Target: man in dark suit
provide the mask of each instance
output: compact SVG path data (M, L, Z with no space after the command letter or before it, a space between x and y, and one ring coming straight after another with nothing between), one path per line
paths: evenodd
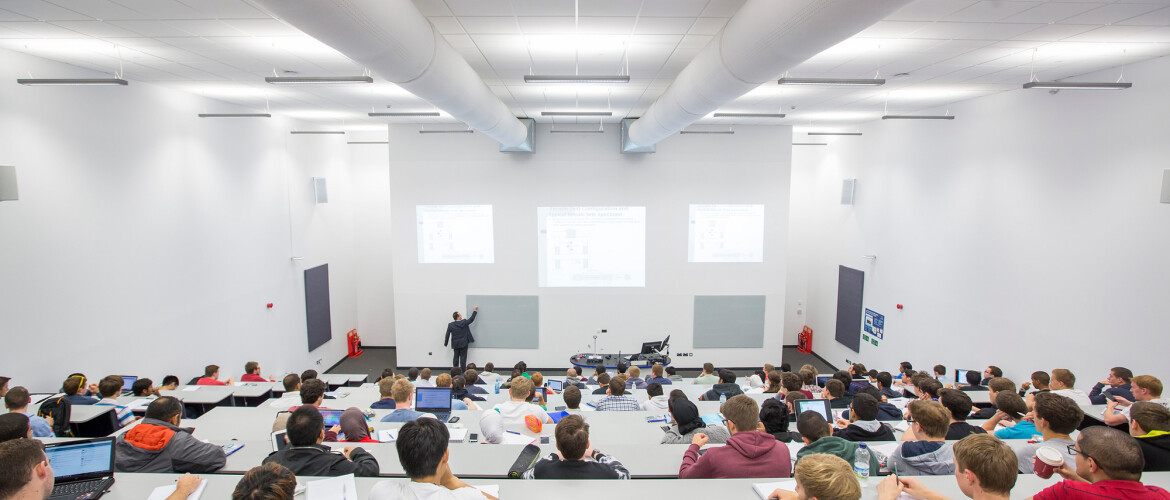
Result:
M479 306L475 306L471 315L468 319L464 320L459 312L454 312L452 315L454 321L450 322L446 331L444 343L445 348L449 342L454 351L453 362L453 367L459 367L461 372L466 370L468 344L474 342L469 326L475 319Z

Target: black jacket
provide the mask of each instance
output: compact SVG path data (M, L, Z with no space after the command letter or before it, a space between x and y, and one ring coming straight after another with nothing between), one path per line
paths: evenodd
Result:
M1142 437L1136 438L1142 449L1145 461L1145 465L1143 471L1170 471L1170 433L1152 437Z
M1109 399L1106 395L1118 396L1126 399L1130 401L1136 401L1131 391L1132 385L1127 383L1117 387L1108 387L1098 381L1092 389L1088 396L1091 401L1094 405L1099 405L1106 404Z
M706 392L700 396L700 400L705 401L719 401L721 395L725 395L729 399L735 396L743 393L742 389L735 383L718 383L713 385L712 389Z
M460 349L467 348L469 344L475 341L468 326L476 319L477 311L473 311L469 318L457 321L450 322L447 329L444 342L445 348L450 342L452 349Z
M896 439L890 427L883 424L877 431L872 432L864 429L856 425L850 425L843 429L835 429L833 435L850 441L859 442L882 441L895 441Z
M848 409L852 402L853 397L846 395L841 396L843 397L835 398L831 399L829 403L831 409Z
M974 434L984 434L988 432L980 427L971 425L964 421L958 421L950 424L948 430L945 440L960 440L969 435Z
M318 444L314 445L291 447L281 451L271 453L262 463L275 462L288 468L297 476L323 476L332 477L346 475L352 473L360 477L377 477L379 473L379 464L372 455L359 447L354 449L351 453L352 462L339 452L333 452L329 447Z
M975 412L968 416L968 419L981 420L991 419L995 415L998 410L995 406L992 406L988 408L980 408Z
M484 401L487 399L470 392L468 389L465 388L461 389L452 391L452 399L455 400L462 401L463 398L468 398L474 401Z

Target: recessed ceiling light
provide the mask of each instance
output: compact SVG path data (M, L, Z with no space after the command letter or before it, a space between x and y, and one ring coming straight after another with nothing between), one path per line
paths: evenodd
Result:
M792 143L793 146L826 146L829 144L827 143Z
M731 135L735 133L733 130L727 130L723 131L717 130L682 130L678 133L683 134L712 134Z
M297 135L343 135L347 132L343 131L290 131L290 134Z
M630 79L629 75L525 75L523 80L527 83L629 83Z
M373 83L372 77L368 76L296 76L294 77L266 77L265 82L272 84L337 84L360 83Z
M917 120L953 120L955 115L885 115L881 117L883 120L894 119Z
M542 111L541 116L612 116L612 112L608 111Z
M783 85L813 85L836 86L880 86L886 83L886 79L848 79L826 78L790 78L786 77L778 79L778 84Z
M860 136L864 134L858 132L807 132L807 135L812 136Z
M370 112L367 116L374 117L436 117L440 116L440 112Z
M1132 87L1132 83L1125 82L1043 82L1034 81L1023 84L1023 89L1072 89L1095 90L1117 90L1128 89Z
M268 113L202 113L197 116L203 118L270 118L273 116Z
M119 78L79 78L47 79L29 78L27 79L17 79L18 84L29 86L127 86L129 81Z
M723 112L717 112L712 116L718 118L722 117L743 118L784 118L786 115L782 113L745 113Z

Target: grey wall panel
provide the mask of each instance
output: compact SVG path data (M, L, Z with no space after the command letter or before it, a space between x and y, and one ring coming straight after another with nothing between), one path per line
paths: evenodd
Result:
M763 348L765 312L765 295L738 296L695 296L694 309L693 348Z
M483 295L468 295L465 316L469 315L473 308L478 305L479 309L476 319L471 325L471 331L476 340L470 347L483 347L529 349L539 348L539 296Z
M331 324L328 263L304 271L304 278L307 324L308 350L311 352L331 339Z
M861 338L861 328L863 317L863 306L864 272L843 266L839 266L839 279L835 337L837 341L855 351L859 353Z

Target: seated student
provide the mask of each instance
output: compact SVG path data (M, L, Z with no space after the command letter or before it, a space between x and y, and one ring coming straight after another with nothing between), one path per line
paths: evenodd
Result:
M1017 459L1010 446L995 437L985 434L967 436L952 446L956 471L955 478L961 493L970 498L984 500L1008 500L1017 480ZM878 485L878 500L895 500L902 497L903 493L915 498L945 500L949 499L925 486L917 478L890 475Z
M121 396L122 389L124 385L124 380L121 376L115 375L111 375L103 378L99 383L99 392L102 398L95 406L109 406L114 407L117 421L119 428L127 426L135 420L133 413L128 407L119 405L116 399Z
M849 394L856 394L865 388L872 386L867 379L868 375L868 371L864 364L856 363L851 366L851 371L849 372L850 382L846 387Z
M1089 498L1143 500L1152 499L1163 500L1170 499L1170 493L1160 487L1144 485L1140 482L1142 473L1143 459L1140 446L1137 441L1125 433L1105 426L1093 426L1080 431L1073 452L1076 458L1073 463L1066 462L1056 471L1064 480L1039 492L1030 498L1036 500L1052 500Z
M1048 393L1036 395L1034 427L1043 437L1042 442L1025 444L1015 448L1019 463L1019 471L1026 474L1035 472L1033 458L1040 447L1049 447L1061 452L1066 463L1074 463L1074 458L1068 451L1075 443L1069 435L1078 428L1084 417L1083 411L1071 399Z
M1029 439L1037 433L1033 422L1024 418L1028 411L1026 404L1016 393L1008 392L999 392L995 404L998 411L982 425L983 429L989 432L993 432L998 439Z
M896 406L890 403L883 401L883 397L878 389L872 385L859 392L859 394L866 394L877 400L878 410L876 420L882 421L901 420L903 417L903 412ZM846 414L844 418L850 418Z
M1030 380L1021 384L1019 392L1020 397L1024 397L1031 392L1049 392L1050 375L1044 371L1035 371L1030 375Z
M325 382L319 379L314 378L304 382L301 386L299 393L300 400L302 405L309 405L320 408L325 398L325 394L327 390L327 386ZM290 411L295 410L296 406L290 409Z
M831 408L838 409L844 409L848 408L852 398L847 397L844 384L839 380L834 378L827 381L825 386L825 390L821 392L821 397L829 400Z
M679 479L714 478L779 478L791 476L790 452L786 445L777 441L772 435L762 432L763 426L759 421L759 408L756 402L748 396L741 394L729 399L721 405L720 412L726 420L726 425L731 436L725 446L709 448L703 455L699 455L700 448L709 442L708 435L699 432L693 436L691 445L684 454L679 473ZM676 400L676 406L683 404L683 400Z
M939 402L948 410L950 417L946 438L949 441L962 439L970 434L986 434L986 430L980 427L970 425L966 421L973 407L971 399L965 392L953 389L943 389L940 393Z
M783 372L778 375L780 388L777 399L786 399L790 393L796 392L801 393L808 399L812 399L812 393L803 390L803 380L798 374L790 372Z
M1009 392L1016 392L1014 382L1004 377L997 377L990 380L987 385L988 398L991 406L986 408L981 408L968 417L974 419L990 419L995 413L997 409L994 403L1000 392L1008 391Z
M381 419L382 422L407 422L415 420L421 417L435 418L433 414L420 412L413 409L412 404L414 397L415 388L408 380L402 379L397 379L391 387L391 395L395 403L395 410Z
M1066 369L1055 369L1051 371L1050 380L1050 386L1051 392L1073 399L1079 405L1089 405L1093 404L1086 393L1080 390L1074 388L1076 379L1074 374L1070 371Z
M302 383L306 381L314 379L318 379L318 372L312 369L308 369L301 372L300 378Z
M392 395L392 389L396 381L396 379L392 377L380 379L377 384L379 389L380 399L374 402L370 406L371 409L395 409L397 405Z
M354 442L375 443L380 442L370 436L370 428L369 424L361 410L355 407L351 407L343 411L339 419L340 435L338 440L346 442Z
M395 374L392 368L385 368L382 372L379 381L383 379L389 378L393 379L395 376Z
M784 402L789 411L790 419L791 422L795 422L796 416L797 401L809 399L812 398L807 398L803 392L792 392L785 396Z
M232 385L233 379L229 378L225 381L219 381L219 366L215 365L209 365L205 367L205 372L204 376L198 379L195 385L204 385L221 386Z
M804 365L799 372L799 374L803 382L802 391L812 395L811 399L817 399L824 388L818 385L817 376L817 371L810 365Z
M22 415L12 413L0 414L0 442L18 439L32 439L34 436L28 419Z
M773 371L765 375L765 387L757 389L753 389L753 391L759 391L766 394L782 394L782 382L780 372ZM778 396L782 398L784 396Z
M221 445L203 442L190 434L190 429L180 428L179 424L183 411L183 405L177 398L165 396L152 401L148 406L141 422L118 437L115 446L115 463L117 472L164 473L207 473L221 469L226 463L226 456Z
M246 472L237 483L231 496L231 500L290 500L294 498L297 481L295 475L287 468L277 463L270 463L254 467Z
M904 392L892 388L892 378L890 373L886 372L879 372L876 377L879 390L882 396L891 399L904 397Z
M180 381L177 376L173 375L166 375L163 379L161 384L159 388L161 390L176 390L180 384Z
M567 386L562 393L562 397L568 410L580 410L580 405L582 394L580 389L576 386Z
M525 377L522 371L518 369L513 369L509 377L499 386L502 388L510 388L513 381L523 378L529 379L531 377Z
M457 401L470 409L473 404L466 403L469 401L486 401L486 398L469 392L469 388L466 384L463 376L457 376L451 379L453 406Z
M640 406L643 411L660 412L664 412L668 411L668 396L663 394L663 386L656 381L647 385L646 389L648 396L648 400L641 403Z
M983 372L983 377L980 382L980 385L987 385L992 378L1003 377L1003 371L998 367L993 365L989 365Z
M271 377L267 379L261 376L261 370L258 362L254 361L250 361L245 364L244 374L240 378L240 382L260 382L275 381L275 379Z
M845 396L850 398L853 394L850 390L852 382L852 378L849 372L844 370L840 370L832 374L832 378L840 381L845 389Z
M302 380L298 374L290 374L283 377L282 384L284 388L284 396L287 396L300 390Z
M704 363L703 368L701 373L693 382L694 385L713 385L720 382L719 377L715 373L715 369L713 363Z
M1103 414L1104 421L1107 425L1114 426L1124 424L1128 419L1130 406L1135 402L1151 402L1170 408L1170 401L1161 397L1163 388L1162 381L1150 375L1141 375L1132 378L1131 395L1134 399L1129 399L1118 396L1110 399Z
M29 426L33 433L33 437L55 437L52 427L52 423L47 419L34 414L29 413L27 408L31 401L30 395L27 389L21 386L17 386L9 390L4 396L4 404L8 411L13 414L20 414L26 417L29 422Z
M599 384L599 388L592 391L592 394L607 394L609 387L608 387L611 380L610 374L606 373L602 373L596 377Z
M914 374L908 372L913 372L913 365L908 361L904 361L899 364L898 374L892 377L896 380L904 382L908 377ZM904 383L899 385L905 385Z
M131 385L131 395L137 397L147 397L158 396L158 388L153 386L153 381L148 378L139 378Z
M1129 413L1130 419L1129 432L1138 442L1141 447L1145 462L1143 471L1170 471L1170 410L1160 404L1149 402L1137 402L1132 405Z
M917 391L919 399L924 400L937 401L943 385L936 380L927 376L922 376L914 386Z
M968 371L966 374L966 384L960 384L958 388L963 391L987 391L988 389L982 382L981 375L973 371ZM986 379L988 383L991 379Z
M920 373L913 370L906 370L901 373L901 378L894 377L894 385L904 387L913 386L912 380L915 376L920 375L925 375ZM911 397L913 393L908 393L906 397ZM905 390L904 390L904 392L910 392Z
M286 438L291 446L283 450L274 452L263 460L262 464L277 463L291 470L294 474L302 476L339 476L351 474L361 477L376 477L379 473L379 465L375 458L360 447L345 447L342 453L333 452L329 447L321 444L326 436L323 418L319 410L311 406L303 406L293 411L288 420Z
M451 376L447 373L443 373L436 377L434 381L435 387L442 388L453 388L453 384ZM452 400L453 398L451 409L454 410L458 410L479 409L477 408L473 408L466 402L462 400L465 398L455 398L456 394L454 390L452 390Z
M627 386L627 389L644 389L647 383L641 376L640 368L636 366L631 366L628 370L628 377L626 382Z
M717 424L706 424L700 416L697 406L683 395L670 399L668 410L671 416L672 424L666 431L660 442L662 444L682 444L692 442L696 434L707 434L709 443L725 443L731 435L726 428Z
M495 364L488 361L485 365L483 370L477 373L479 379L478 384L483 385L493 385L500 382L501 376L494 372Z
M677 373L677 369L673 366L666 366L665 370L667 378L673 382L680 382L684 380L682 376Z
M765 363L762 370L756 370L752 375L748 377L749 387L754 389L757 388L763 388L768 386L769 377L771 372L775 371L775 366L769 363Z
M944 388L953 388L956 382L952 380L946 375L947 369L944 365L938 364L933 367L934 378L942 384Z
M531 380L519 376L509 387L509 401L497 404L492 408L501 414L504 425L525 425L525 419L526 415L532 415L540 419L542 423L548 424L553 422L546 412L536 405L532 404L527 401L534 389ZM620 386L624 389L624 383Z
M758 418L764 426L764 432L770 434L778 441L785 443L795 441L799 441L799 434L789 430L790 423L791 411L785 403L773 398L763 400Z
M419 371L418 376L412 383L417 387L433 387L435 386L434 382L431 377L432 373L430 367L424 367Z
M581 376L581 372L579 368L575 367L568 367L566 371L564 382L565 387L572 386L584 387L586 384L587 378Z
M672 385L672 379L663 376L664 374L664 367L660 364L656 364L651 367L651 377L647 381L647 383L658 383L662 385Z
M609 386L606 397L596 401L595 406L598 411L640 411L641 408L638 402L631 396L625 395L626 385L619 376L610 380Z
M718 401L722 397L729 399L737 395L744 394L739 385L735 383L736 375L731 370L725 369L719 369L719 383L713 385L712 389L700 395L699 400L704 401Z
M44 451L44 446L40 441L32 439L15 439L0 442L0 456L4 457L4 473L0 475L0 492L5 500L28 499L49 499L54 489L54 472Z
M468 485L454 475L449 464L449 431L443 423L436 420L425 419L408 423L401 428L395 444L400 464L411 481L391 480L380 481L373 486L367 498L373 500L425 499L436 500L498 500Z
M594 367L593 376L588 379L587 384L592 385L606 385L599 382L599 378L601 375L606 373L606 369L604 365L598 365Z
M537 462L522 474L524 479L629 479L629 473L623 465L615 459L592 448L589 436L589 426L580 415L570 415L563 418L556 424L555 433L556 446L559 453L553 453ZM584 460L587 455L592 460Z
M1134 401L1134 396L1131 392L1131 379L1134 377L1132 371L1124 367L1113 367L1106 379L1094 385L1088 396L1093 404L1106 404L1107 401L1112 400L1117 396L1129 401Z
M888 459L890 470L902 475L912 476L919 475L945 475L954 473L953 450L945 441L951 417L950 412L939 403L931 401L917 400L909 403L908 408L914 419L912 426L903 436L903 440L895 449Z
M782 500L859 500L862 496L860 484L857 480L851 464L836 456L825 454L816 454L801 460L794 470L793 476L796 481L796 492L776 488L768 498L776 498Z
M851 441L859 442L882 441L895 441L895 437L891 428L876 420L878 412L878 401L868 394L857 394L850 405L850 420L837 420L837 428L832 435Z
M99 400L93 397L87 396L83 394L87 389L85 385L86 379L83 375L73 375L64 381L62 391L66 395L65 399L69 401L72 405L95 405ZM95 385L94 390L98 389Z
M482 395L490 394L489 392L485 387L480 387L481 381L478 372L473 368L469 368L464 372L463 376L465 383L465 388L469 394Z
M815 411L805 411L797 416L797 430L805 446L797 452L797 464L798 468L803 459L811 455L820 454L827 454L836 456L851 464L855 462L855 454L859 444L832 435L832 426L825 418ZM879 460L876 453L870 453L870 471L879 471Z

